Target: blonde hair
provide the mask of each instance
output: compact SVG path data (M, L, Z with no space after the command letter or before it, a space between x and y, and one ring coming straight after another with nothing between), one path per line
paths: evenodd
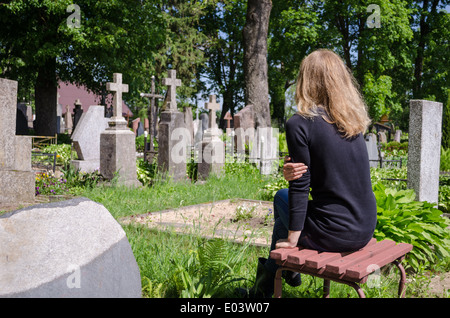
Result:
M312 117L320 115L318 109L323 108L326 112L326 116L322 116L328 123L335 124L339 132L343 134L345 138L350 138L365 132L370 122L365 103L358 89L357 83L351 72L338 55L330 50L321 49L313 52L304 58L301 64L297 80L295 99L299 114L305 117Z

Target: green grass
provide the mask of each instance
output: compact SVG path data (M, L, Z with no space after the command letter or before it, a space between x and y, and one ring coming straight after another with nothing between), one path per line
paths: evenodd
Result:
M269 247L260 247L249 244L239 244L226 241L223 245L226 252L222 257L227 265L221 264L220 277L211 276L214 272L202 272L202 252L208 241L195 233L188 235L181 235L174 232L151 229L141 225L123 225L137 261L141 273L143 296L155 298L162 297L169 298L194 295L196 297L237 297L236 287L252 287L255 277L258 257L268 257ZM254 166L246 164L240 165L235 164L226 166L226 174L220 177L213 176L203 183L180 182L175 183L164 181L154 183L152 187L133 188L105 186L84 189L80 194L104 205L118 221L122 217L190 205L234 198L253 199L269 199L268 194L276 190L265 186L269 184L277 184L278 178L262 177ZM366 284L362 286L367 297L384 298L397 297L398 279L398 270L394 267L381 273L381 281L372 286ZM323 280L306 275L302 275L303 284L295 289L283 283L283 298L316 298L322 296ZM407 274L412 283L407 284L406 297L430 297L427 287L429 273L421 272L416 274ZM330 297L338 298L343 297L358 297L353 288L342 284L331 282ZM227 282L223 286L219 284L214 285L216 281ZM236 263L229 261L239 259ZM378 174L377 178L385 177Z
M192 183L188 181L175 183L167 181L156 182L153 186L149 187L134 188L101 186L91 189L87 189L79 194L104 205L115 218L157 211L185 206L234 198L253 199L259 199L261 195L261 189L268 179L259 175L259 171L254 167L247 165L240 167L229 167L234 171L221 177L212 176L205 183Z
M180 297L182 286L182 277L180 267L189 271L191 277L201 278L206 276L200 272L200 267L192 269L192 258L197 259L201 247L207 240L196 235L181 235L170 232L164 232L157 230L151 230L143 226L125 225L125 229L141 272L143 292L143 297L154 297L175 298ZM238 297L237 288L242 287L250 288L254 283L258 257L268 257L269 247L262 247L241 243L224 242L228 257L242 256L240 260L232 269L231 282L227 284L216 293L213 297ZM394 266L372 277L370 281L362 286L367 297L382 298L390 298L397 297L398 279L398 270ZM283 283L283 298L318 298L322 297L323 280L307 275L302 275L302 285L294 288ZM427 297L426 279L421 276L412 276L412 282L407 285L406 297ZM330 298L358 298L357 294L352 287L337 283L331 282Z

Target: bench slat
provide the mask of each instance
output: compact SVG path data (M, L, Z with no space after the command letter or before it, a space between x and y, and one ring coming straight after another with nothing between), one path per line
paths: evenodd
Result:
M290 248L292 249L285 248L281 248L272 250L270 253L270 258L274 260L279 260L284 261L290 253L296 252L300 250L302 250L301 249L297 247L295 248Z
M305 263L306 259L314 255L317 255L319 252L315 250L305 249L289 254L287 257L287 262L294 265L302 265Z
M341 258L331 262L326 265L326 271L330 273L337 274L344 274L346 269L355 264L373 256L379 253L383 252L384 249L394 246L396 242L388 240L385 240L378 243L368 245L362 249L358 251L352 253Z
M342 258L343 255L345 255L344 253L328 252L322 252L322 253L308 257L305 262L305 266L309 268L316 269L318 269L322 267L328 263L334 260Z
M400 243L384 250L382 252L371 257L366 260L359 263L347 269L345 274L343 278L354 279L360 279L372 273L378 268L380 268L392 262L398 258L404 255L412 250L412 245L404 243Z

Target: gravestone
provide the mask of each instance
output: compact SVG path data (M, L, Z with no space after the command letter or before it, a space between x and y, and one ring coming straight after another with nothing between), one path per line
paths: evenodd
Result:
M268 175L273 174L277 172L279 163L278 160L279 151L278 140L278 128L266 127L259 127L256 131L256 147L253 147L254 151L258 152L252 157L257 157L257 161L256 161L259 165L260 173L263 175Z
M83 113L82 104L80 100L78 98L75 102L74 114L73 119L73 130L75 130L78 123Z
M137 118L132 121L132 129L136 137L138 137L144 134L144 126L141 121L140 118ZM148 124L147 118L146 120L147 124Z
M77 198L70 200L45 204L40 204L4 214L0 216L0 297L31 298L120 298L141 297L141 283L140 272L125 232L120 225L103 205L85 198Z
M224 120L227 122L226 127L228 129L232 128L231 127L231 122L233 121L233 117L231 116L230 112L227 112L224 117Z
M71 163L75 169L84 172L93 172L100 169L100 139L101 133L103 133L108 126L109 119L104 117L104 106L92 105L88 108L87 112L82 115L71 137L73 144L78 156L78 160L72 160Z
M153 162L154 147L153 143L153 139L157 137L157 133L158 119L157 117L158 113L158 99L162 99L165 97L155 93L155 76L150 77L152 81L151 88L151 93L141 93L140 96L143 97L150 98L150 106L148 110L149 128L149 132L150 148L149 150L150 154L149 158L149 162Z
M57 119L56 126L57 124L56 130L57 134L63 133L64 132L61 127L61 122L63 118L62 116L62 112L63 108L59 101L60 95L61 94L57 93L56 110L57 115Z
M112 91L114 95L113 100L113 114L108 123L109 127L104 130L100 136L100 172L105 178L110 180L114 178L117 173L117 181L119 185L132 186L139 186L140 182L137 180L136 165L136 157L135 136L133 132L128 129L127 122L122 115L122 93L128 93L128 85L122 83L122 74L118 73L113 73L113 82L107 83L107 90Z
M186 132L184 114L178 111L176 99L176 87L181 86L181 80L176 78L176 70L168 70L168 78L163 79L163 84L168 87L166 103L166 108L162 113L161 111L158 135L158 170L170 178L175 181L184 180L186 176L187 148L190 143L189 136Z
M378 167L378 163L380 162L379 154L377 144L377 139L375 134L371 133L370 133L365 137L365 141L368 154L369 162L370 167Z
M402 131L400 130L396 130L395 133L394 137L394 141L399 142L401 141L401 137Z
M378 140L380 144L383 143L387 143L387 137L385 132L384 131L380 131L379 133L378 131L378 139L380 140Z
M68 105L65 106L66 111L64 115L65 121L66 130L69 135L72 134L73 126L72 114L71 114L70 110L70 106Z
M210 100L205 105L209 112L209 128L204 133L202 142L201 155L198 159L198 178L204 180L212 173L217 175L222 173L225 162L225 147L224 143L220 138L222 132L218 127L216 121L216 111L220 109L220 104L216 103L216 95L210 95Z
M199 108L197 108L196 111L196 119L195 119L193 124L194 128L194 147L197 147L198 144L201 143L203 135L202 121L200 120L199 115Z
M254 146L253 142L255 139L255 128L253 109L253 105L248 105L234 115L234 125L235 139L237 162L243 162L245 158L246 146L248 146L249 150L249 154L251 155Z
M31 165L31 152L32 142L31 137L25 136L16 136L16 128L17 96L18 82L0 78L0 204L6 204L28 202L34 202L35 194L35 174L32 170Z
M28 123L28 127L29 129L33 129L33 111L31 106L27 105L27 109L26 114Z
M15 122L16 128L16 135L29 135L28 122L26 115L26 105L24 109L24 107L19 107L17 108L16 117L16 124Z
M442 131L442 113L443 107L442 103L423 100L410 100L408 158L407 175L407 180L408 188L414 189L416 193L416 199L420 201L427 201L433 203L438 203L440 163L440 155Z
M200 116L201 126L202 136L209 127L209 114L205 113L201 113Z

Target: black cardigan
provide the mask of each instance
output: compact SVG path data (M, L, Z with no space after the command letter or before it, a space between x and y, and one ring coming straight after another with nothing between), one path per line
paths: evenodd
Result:
M293 162L302 162L308 166L308 171L299 179L289 182L289 207L290 217L289 230L296 231L304 231L303 235L308 235L315 243L329 251L348 251L361 248L372 238L376 223L376 203L371 184L368 154L362 134L350 139L344 138L337 130L336 126L326 122L320 115L309 119L296 114L287 121L286 128L286 137L290 156ZM308 201L309 190L313 200Z

